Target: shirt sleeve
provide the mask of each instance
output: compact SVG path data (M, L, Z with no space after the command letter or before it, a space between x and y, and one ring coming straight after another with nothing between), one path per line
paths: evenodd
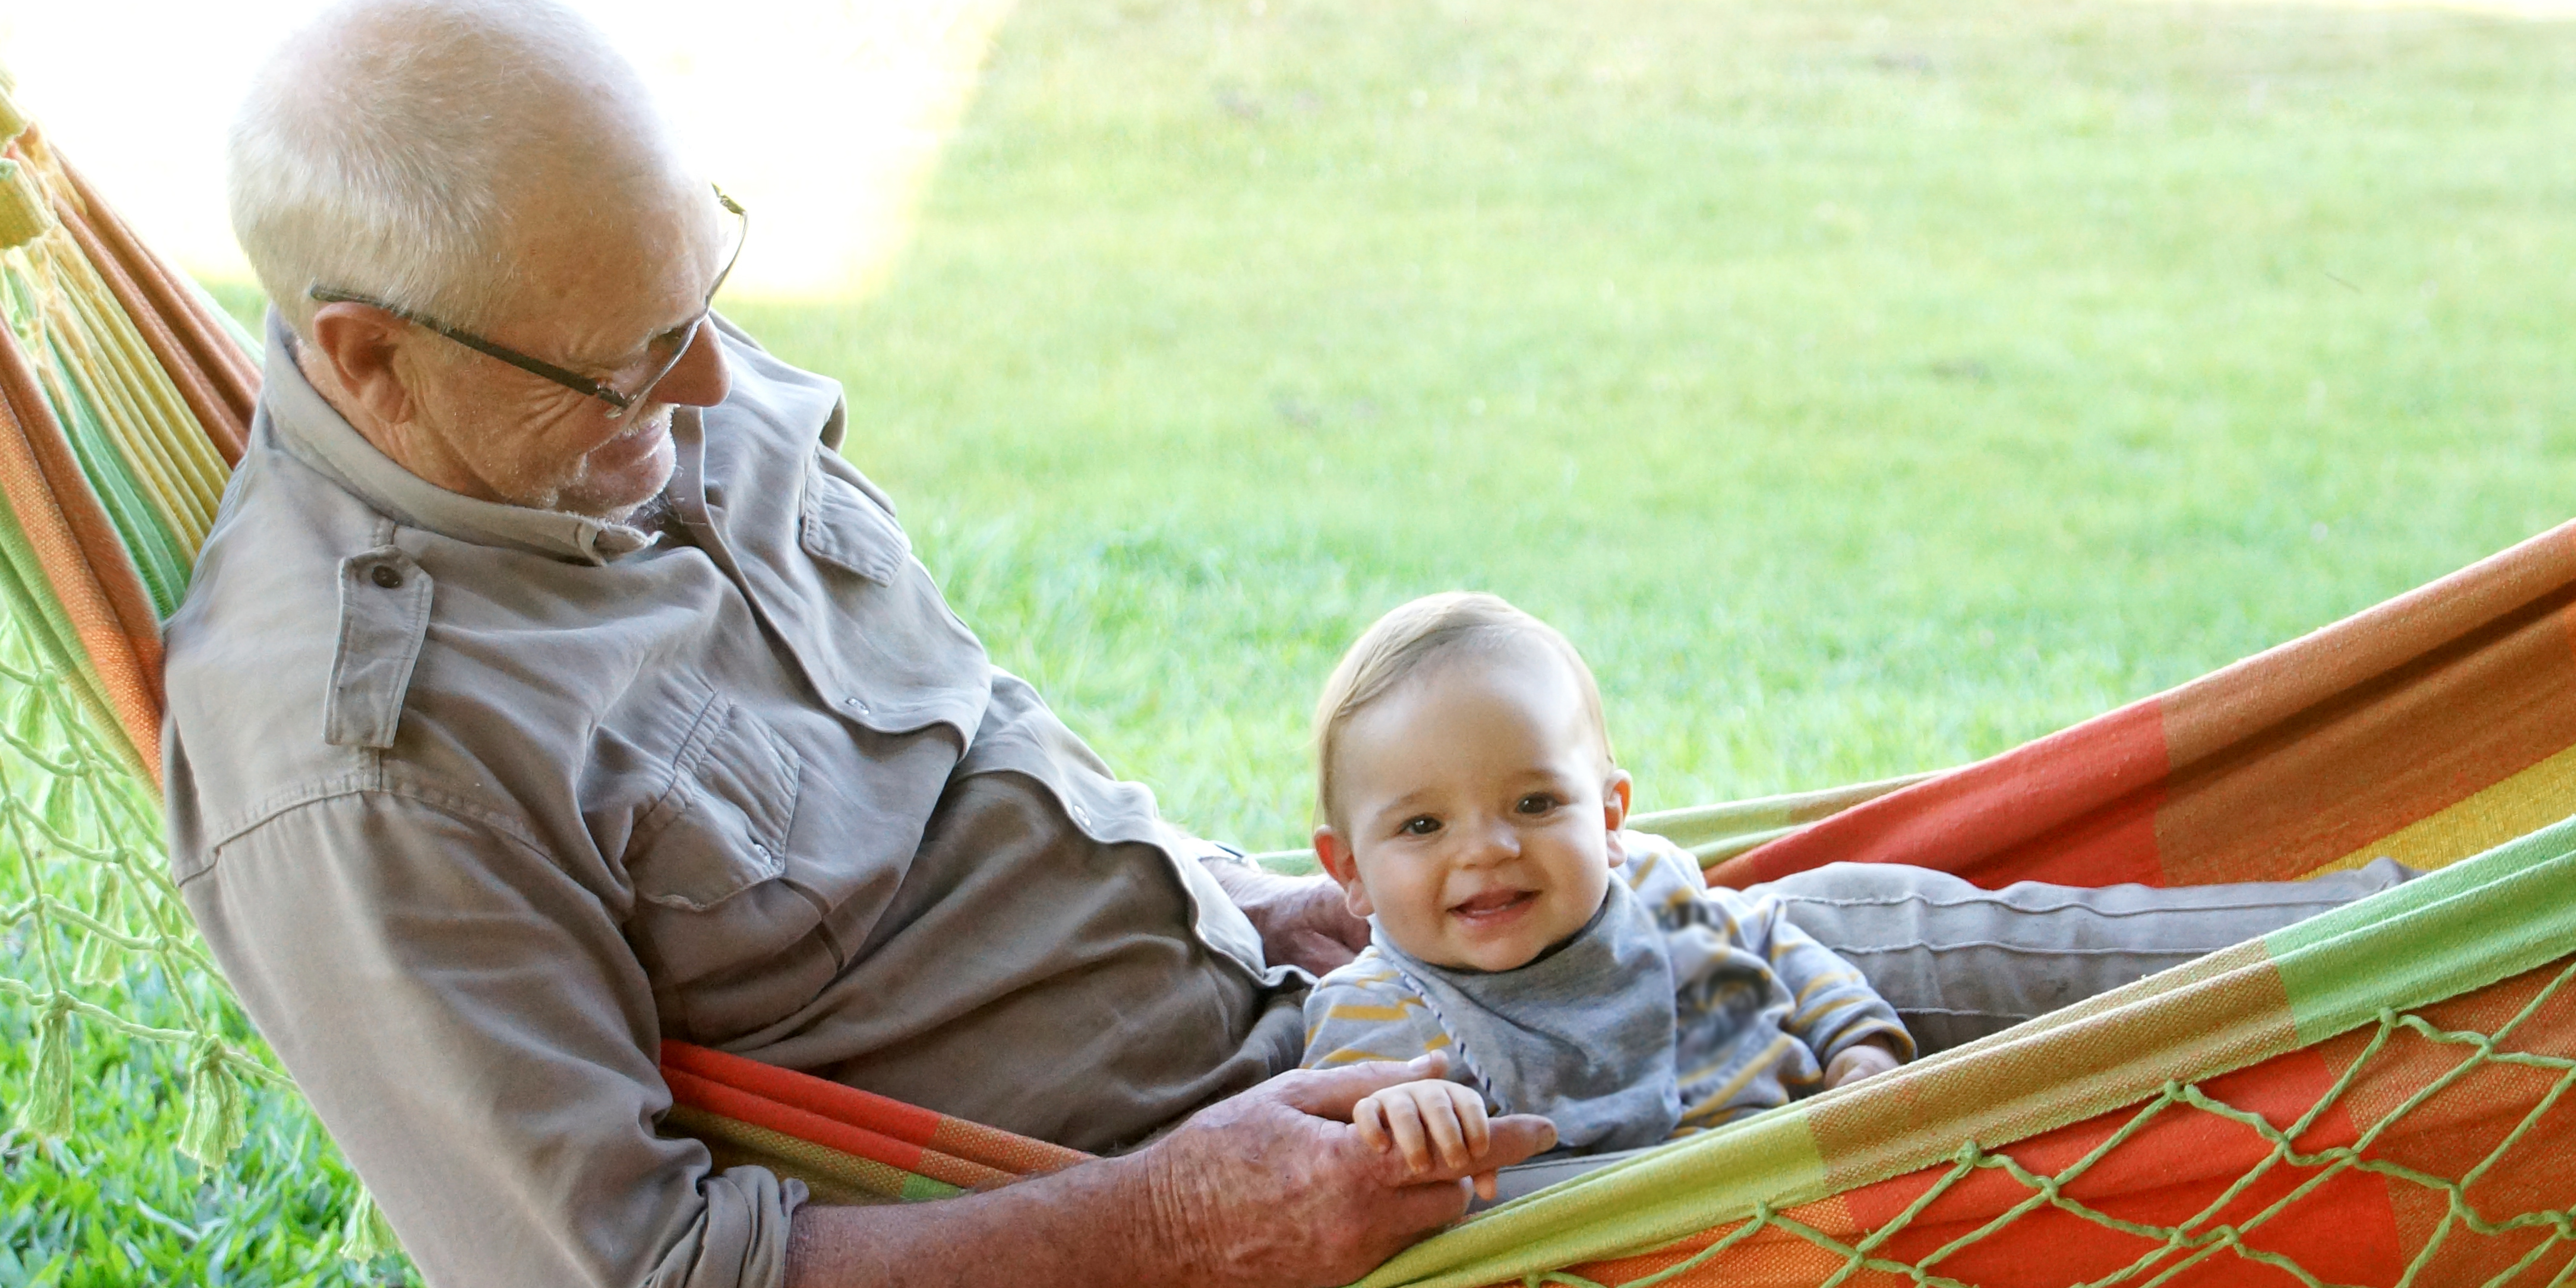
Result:
M1913 1059L1917 1048L1894 1010L1847 960L1813 939L1788 919L1776 899L1706 885L1704 873L1689 852L1662 837L1627 831L1621 835L1629 857L1622 873L1667 927L1685 921L1714 926L1745 951L1767 962L1785 990L1789 1003L1779 1020L1781 1032L1809 1047L1821 1067L1852 1045L1880 1036L1892 1042L1903 1059Z
M502 821L414 796L365 790L298 804L223 844L181 883L182 894L244 1006L378 1201L408 1251L432 1283L764 1288L783 1283L789 1222L805 1187L752 1166L716 1171L702 1144L656 1136L652 1123L671 1103L657 1066L658 1026L651 988L610 907Z
M1424 999L1403 983L1399 974L1370 948L1349 964L1327 974L1308 995L1305 1005L1306 1048L1301 1067L1322 1068L1373 1060L1408 1061L1432 1051L1449 1049L1453 1041L1437 1022ZM1462 1063L1452 1060L1452 1080L1465 1081Z
M1778 899L1711 887L1700 896L1726 909L1749 950L1767 958L1791 1001L1780 1022L1782 1032L1806 1044L1822 1066L1848 1048L1876 1037L1892 1042L1900 1059L1912 1060L1917 1047L1894 1010L1851 963L1813 939L1785 916Z

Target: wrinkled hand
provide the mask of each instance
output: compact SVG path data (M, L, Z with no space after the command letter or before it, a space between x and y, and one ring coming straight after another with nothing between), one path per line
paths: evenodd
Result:
M1828 1089L1894 1070L1902 1062L1891 1046L1878 1039L1871 1039L1846 1049L1835 1056L1825 1071L1825 1084Z
M1166 1245L1185 1258L1191 1282L1204 1288L1325 1288L1355 1281L1400 1250L1464 1215L1469 1171L1514 1164L1554 1144L1555 1131L1543 1118L1521 1115L1493 1119L1484 1156L1460 1168L1436 1162L1417 1176L1398 1152L1371 1147L1350 1122L1359 1100L1401 1083L1439 1076L1446 1060L1436 1054L1403 1064L1375 1063L1291 1072L1205 1110L1134 1159L1151 1167L1152 1216Z
M1209 869L1260 933L1267 961L1296 965L1318 975L1349 962L1369 941L1368 922L1351 914L1338 887L1327 876L1293 877L1268 872L1249 863L1209 863Z

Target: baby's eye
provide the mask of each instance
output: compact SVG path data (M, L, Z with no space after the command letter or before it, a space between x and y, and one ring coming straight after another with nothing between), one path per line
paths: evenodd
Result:
M1516 809L1522 814L1543 814L1555 808L1559 803L1554 796L1544 793L1531 793L1520 798L1516 803Z
M1430 816L1416 816L1403 823L1399 829L1404 835L1425 836L1436 833L1441 827L1440 821Z

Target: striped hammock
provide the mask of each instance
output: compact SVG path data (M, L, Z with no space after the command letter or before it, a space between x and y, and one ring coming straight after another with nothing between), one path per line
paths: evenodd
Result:
M1905 1069L1645 1153L1492 1209L1398 1256L1365 1283L1393 1285L2558 1285L2576 1281L2576 988L2576 524L2298 641L1984 762L1938 775L1638 818L1697 852L1718 882L1746 885L1836 859L1924 863L1993 887L2021 879L2166 885L2302 877L2392 855L2433 875ZM248 340L119 222L0 98L0 495L0 924L23 948L0 973L0 995L34 1013L37 1075L20 1124L52 1136L71 1127L71 1026L95 1024L185 1051L190 1109L180 1148L216 1163L240 1141L243 1083L280 1080L262 1053L223 1037L240 1029L165 877L157 808L158 620L174 606L243 437L257 383ZM661 1059L675 1102L665 1127L703 1139L722 1162L765 1163L842 1202L938 1199L1078 1163L1082 1155L715 1051L670 1044ZM182 1021L157 1028L124 1013L137 972L159 972Z

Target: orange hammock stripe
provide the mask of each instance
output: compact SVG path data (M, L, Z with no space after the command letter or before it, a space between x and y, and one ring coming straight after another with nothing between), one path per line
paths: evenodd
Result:
M665 1042L661 1049L661 1065L678 1101L790 1134L968 1188L987 1188L1006 1179L1052 1171L1089 1158L1087 1154L922 1109L872 1093L688 1043ZM955 1166L934 1162L941 1173L905 1159L950 1160ZM825 1134L808 1134L785 1124L803 1122Z
M161 646L157 615L112 523L86 480L14 334L0 326L0 492L42 567L49 589L68 618L129 749L156 786L160 782Z
M2373 845L2576 747L2576 527L2561 527L2434 583L2246 661L1989 759L1896 791L1713 867L1711 880L1740 888L1834 860L1906 862L1945 870L1994 889L2019 879L2093 885L2130 881L2158 885L2297 878L2352 861Z
M675 1103L741 1121L965 1189L976 1190L995 1188L1015 1178L1009 1174L842 1122L810 1111L666 1067L663 1073Z

